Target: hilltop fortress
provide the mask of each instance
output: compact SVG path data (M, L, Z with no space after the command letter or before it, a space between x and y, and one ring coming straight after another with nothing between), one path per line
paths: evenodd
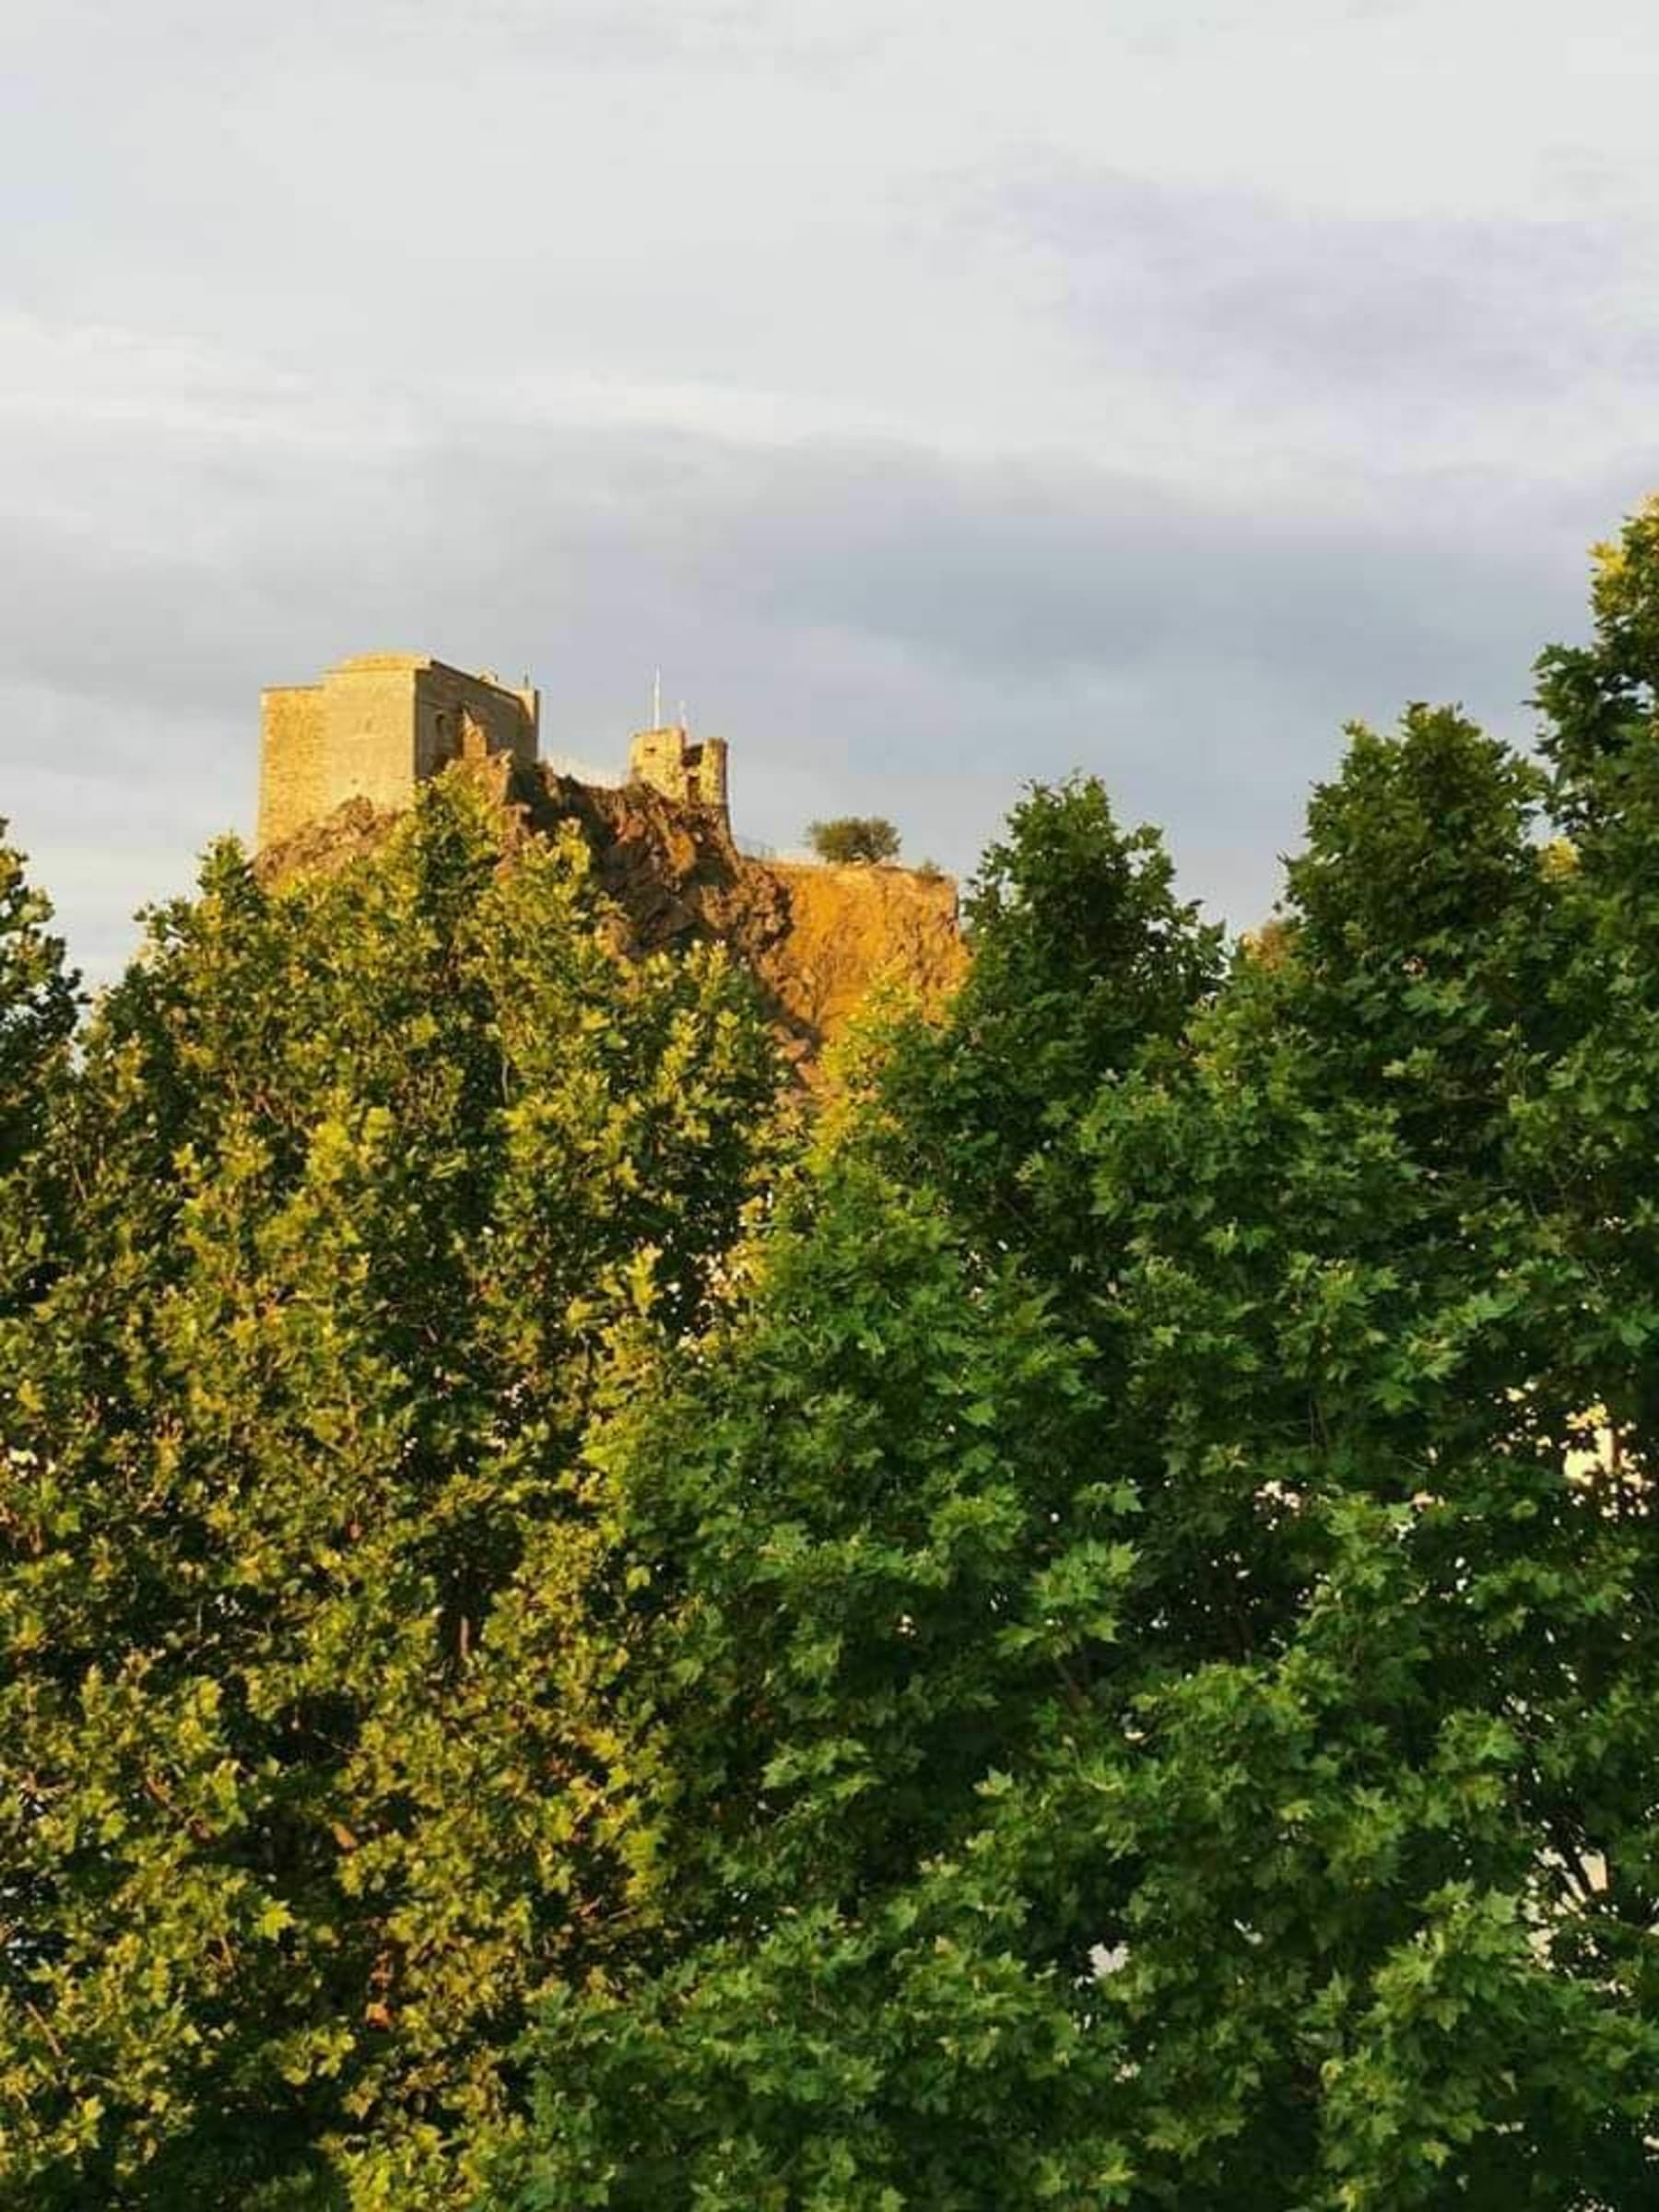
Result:
M268 688L262 695L262 743L257 842L262 850L277 845L348 801L360 799L382 810L406 808L418 783L458 759L481 760L504 755L530 769L539 758L539 694L527 678L522 688L505 687L491 671L474 676L427 655L371 653L348 657L311 685ZM680 805L703 809L729 831L726 742L715 736L694 742L684 724L635 733L629 747L629 778Z
M559 772L540 757L540 694L527 680L518 688L421 654L373 653L345 659L312 684L264 691L256 865L269 883L346 865L384 836L424 781L458 763L485 781L508 811L515 841L574 825L589 846L600 882L624 920L634 950L697 938L720 940L754 972L789 1054L810 1075L821 1051L877 978L899 982L933 1005L953 989L965 963L950 879L891 866L837 866L756 859L740 853L730 832L727 743L720 737L695 739L681 723L633 734L624 785Z

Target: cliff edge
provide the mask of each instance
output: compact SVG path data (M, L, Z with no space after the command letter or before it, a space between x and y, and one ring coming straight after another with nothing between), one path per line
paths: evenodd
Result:
M892 866L830 865L757 860L740 853L716 816L636 783L615 789L582 783L549 769L497 757L450 771L483 780L505 809L514 839L547 834L563 823L574 824L589 845L599 881L624 917L628 951L647 952L676 942L721 941L751 970L789 1056L807 1080L869 989L879 982L896 982L932 1008L947 999L966 968L953 880ZM259 853L255 865L264 882L343 866L381 842L398 816L358 797Z

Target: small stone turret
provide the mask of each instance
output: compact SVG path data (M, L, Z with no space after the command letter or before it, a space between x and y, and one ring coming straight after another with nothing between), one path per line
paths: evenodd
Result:
M693 741L683 724L635 733L629 747L629 779L657 792L679 804L697 806L714 816L724 832L730 831L726 740L716 736Z

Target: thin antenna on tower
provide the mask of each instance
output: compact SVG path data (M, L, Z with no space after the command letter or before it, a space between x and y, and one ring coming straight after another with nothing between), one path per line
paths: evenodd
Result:
M656 729L662 727L661 707L661 674L660 668L655 671L653 681L653 710L652 728Z
M682 699L678 703L678 717L679 726L684 729L688 729L688 721L687 710L687 702Z

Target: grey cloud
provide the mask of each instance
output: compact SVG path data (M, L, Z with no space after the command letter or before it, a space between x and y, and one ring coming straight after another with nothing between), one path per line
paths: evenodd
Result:
M185 880L190 847L251 809L259 687L307 677L347 651L405 645L543 681L546 744L589 759L618 759L659 664L669 693L733 739L742 826L775 844L793 843L807 816L851 804L894 813L916 851L965 868L1023 780L1082 767L1103 773L1127 812L1166 821L1176 849L1204 853L1203 891L1240 922L1265 908L1309 781L1333 765L1345 716L1389 717L1407 697L1455 695L1517 732L1531 653L1577 615L1577 547L1611 521L1624 494L1580 517L1525 512L1470 483L1392 513L1259 512L1051 462L959 463L915 446L821 442L763 449L677 431L458 423L439 415L352 468L333 443L292 440L262 463L242 436L170 430L131 465L100 535L53 522L14 492L0 547L24 587L0 604L0 665L11 671L1 806L37 847L49 885L54 848L73 870L63 900L77 937L107 962L131 907ZM97 465L71 441L40 462L39 510ZM74 857L96 835L112 856L101 888Z
M1270 404L1380 406L1383 419L1409 426L1418 414L1465 408L1475 394L1494 410L1563 398L1603 376L1634 386L1659 365L1659 311L1653 305L1653 247L1646 216L1624 206L1602 171L1606 204L1596 207L1581 188L1560 192L1572 212L1500 219L1465 216L1354 215L1278 203L1258 193L1203 189L1041 163L1023 181L997 187L994 209L1016 239L1056 256L1066 312L1103 348L1191 382L1242 387ZM1546 165L1559 177L1578 176L1582 164L1563 149Z
M0 795L93 960L114 959L133 904L187 880L193 848L252 809L259 688L374 645L406 645L542 679L548 746L615 761L661 664L669 695L731 737L744 827L780 844L824 811L881 809L947 865L966 865L1024 777L1098 769L1130 813L1167 821L1192 883L1240 921L1259 912L1345 715L1388 719L1405 698L1452 696L1520 736L1532 652L1581 619L1583 547L1659 476L1649 400L1659 306L1643 214L1654 175L1637 62L1653 39L1633 0L1585 0L1577 67L1556 82L1557 33L1500 6L1441 5L1058 0L1035 29L981 0L11 0L0 105L0 405L8 460L0 497ZM1357 118L1351 165L1331 119L1371 93L1378 112ZM1465 116L1459 79L1478 71L1488 105Z
M770 22L765 0L562 0L551 9L541 0L468 0L464 12L435 10L429 0L358 0L346 11L327 0L293 0L276 10L252 0L147 0L140 16L125 0L16 0L14 31L32 36L55 53L124 43L142 53L173 50L187 68L229 59L247 67L296 52L314 63L319 54L394 63L410 55L430 58L436 40L453 41L465 56L512 53L546 58L634 61L703 56L718 59L759 41Z

